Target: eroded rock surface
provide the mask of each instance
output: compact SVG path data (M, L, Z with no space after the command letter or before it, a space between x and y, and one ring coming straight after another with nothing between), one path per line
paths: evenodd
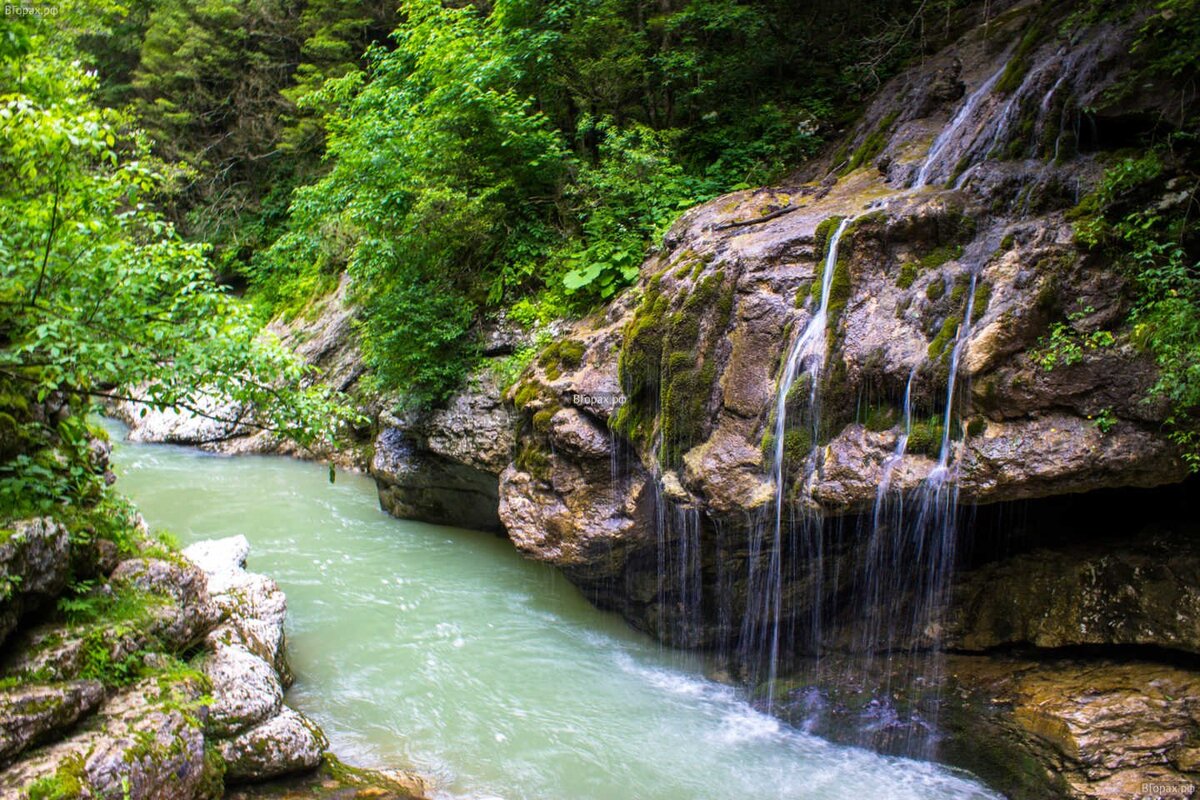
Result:
M36 518L16 522L11 530L0 532L0 645L16 627L21 615L58 594L64 586L70 570L69 535L66 527L49 518Z
M16 799L37 781L53 781L55 787L79 797L127 797L131 800L178 800L182 798L217 798L221 787L219 766L206 759L201 686L192 681L160 682L155 678L137 683L107 700L96 715L86 721L79 731L58 742L35 751L0 772L0 797Z
M1200 559L1195 532L1148 531L1129 541L1107 541L1058 549L1041 549L996 562L964 574L958 583L948 625L947 645L956 649L979 651L1015 645L1055 648L1091 645L1144 646L1200 654Z
M94 679L59 683L24 685L0 691L0 764L38 742L62 732L82 717L94 711L104 698L103 685Z

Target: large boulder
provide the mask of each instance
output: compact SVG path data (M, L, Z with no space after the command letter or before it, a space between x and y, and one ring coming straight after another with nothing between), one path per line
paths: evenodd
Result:
M211 682L213 702L209 709L208 732L219 738L228 737L280 713L283 697L283 689L279 676L269 663L240 645L217 642L212 645L210 651L201 662L201 669Z
M230 781L261 780L313 769L320 764L328 743L324 735L318 727L299 712L284 706L280 712L258 725L245 730L233 738L222 740L218 746L226 767L226 776Z
M21 615L61 593L70 572L70 539L66 527L47 517L22 520L13 523L9 530L0 530L0 645L15 630Z

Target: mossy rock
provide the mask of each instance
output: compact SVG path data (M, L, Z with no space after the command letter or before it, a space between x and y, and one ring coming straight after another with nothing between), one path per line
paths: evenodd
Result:
M946 289L946 283L944 277L940 276L929 283L926 288L926 298L931 301L936 301L940 299L945 295Z
M973 325L981 320L987 312L989 306L992 290L991 285L985 282L979 282L976 287L973 299L971 319L971 324Z
M964 300L970 287L971 278L965 274L958 274L955 278L950 294L950 299L952 303L959 304Z
M909 453L938 457L940 453L944 427L943 421L938 417L931 417L927 419L913 421L911 427L905 449Z
M551 476L551 463L549 454L542 450L536 443L527 442L518 453L514 460L514 464L518 470L525 472L537 479L543 481L548 481Z
M883 118L875 129L865 137L859 146L850 157L848 162L841 174L845 175L876 158L882 151L887 143L889 134L899 115L899 108ZM839 159L833 163L840 163Z
M813 441L811 433L807 428L800 426L785 431L783 443L783 467L786 474L794 474L802 469L813 449Z
M549 433L552 418L560 409L558 405L554 405L541 409L533 414L532 421L533 428L537 433L544 434Z
M867 430L874 432L883 432L891 429L898 424L900 417L900 410L891 405L883 404L877 404L867 408L862 417L862 423Z
M243 784L231 788L225 795L225 800L347 800L365 798L373 800L416 800L427 796L428 790L416 776L388 774L346 765L331 754L325 754L323 763L313 772L259 783Z
M1032 52L1043 39L1046 32L1046 27L1043 20L1037 19L1028 27L995 87L995 91L1006 94L1010 94L1019 88L1032 65L1031 58Z
M943 323L938 333L930 343L927 352L929 357L933 359L940 358L952 349L959 328L963 321L961 315L950 315Z
M701 278L688 293L671 300L659 287L648 291L627 327L618 362L622 385L629 400L611 417L610 428L644 447L651 442L657 429L660 433L661 447L658 457L665 465L675 465L686 451L702 440L707 426L706 406L716 381L715 349L733 317L734 286L722 270Z
M818 261L818 272L815 282L819 290L823 263L828 253L828 248L832 237L844 218L840 216L832 216L821 221L817 226L814 232L814 248Z

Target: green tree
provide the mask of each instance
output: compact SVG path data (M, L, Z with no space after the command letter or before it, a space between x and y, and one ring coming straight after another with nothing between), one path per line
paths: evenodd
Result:
M355 282L364 311L364 353L381 381L408 388L422 400L437 400L453 387L472 351L467 331L488 294L498 295L530 242L545 236L566 165L565 145L531 100L513 90L521 65L499 46L494 26L472 7L447 8L432 0L412 0L401 7L406 22L396 34L395 50L373 49L368 73L353 73L330 82L307 103L333 109L327 118L329 173L316 183L298 190L292 206L293 226L258 266L261 281L286 282L313 270L335 272L345 265Z
M76 457L84 441L79 414L90 395L134 397L156 405L198 409L204 395L224 396L259 408L259 422L307 445L332 436L347 413L324 389L313 387L311 370L260 333L245 306L215 286L201 245L183 242L152 207L163 180L146 158L149 146L124 113L95 104L96 77L53 54L41 29L21 30L10 24L0 31L0 85L12 88L0 97L0 390L6 461L0 468L0 502L8 506L33 499L66 500L82 491L86 476ZM61 419L38 418L28 407L54 396L63 396L77 413Z

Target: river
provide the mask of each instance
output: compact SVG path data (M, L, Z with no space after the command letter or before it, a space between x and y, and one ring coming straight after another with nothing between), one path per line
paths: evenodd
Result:
M380 510L371 479L342 472L331 485L325 466L276 457L220 457L189 448L124 442L121 426L109 421L119 488L137 503L153 529L171 531L183 544L241 533L251 541L250 569L274 576L289 597L288 652L297 679L286 700L324 726L336 754L354 765L411 768L433 779L440 797L516 800L922 800L998 798L962 772L837 745L782 725L744 702L735 688L705 678L701 659L662 648L612 615L596 610L553 568L523 560L509 543L494 535L394 519Z

